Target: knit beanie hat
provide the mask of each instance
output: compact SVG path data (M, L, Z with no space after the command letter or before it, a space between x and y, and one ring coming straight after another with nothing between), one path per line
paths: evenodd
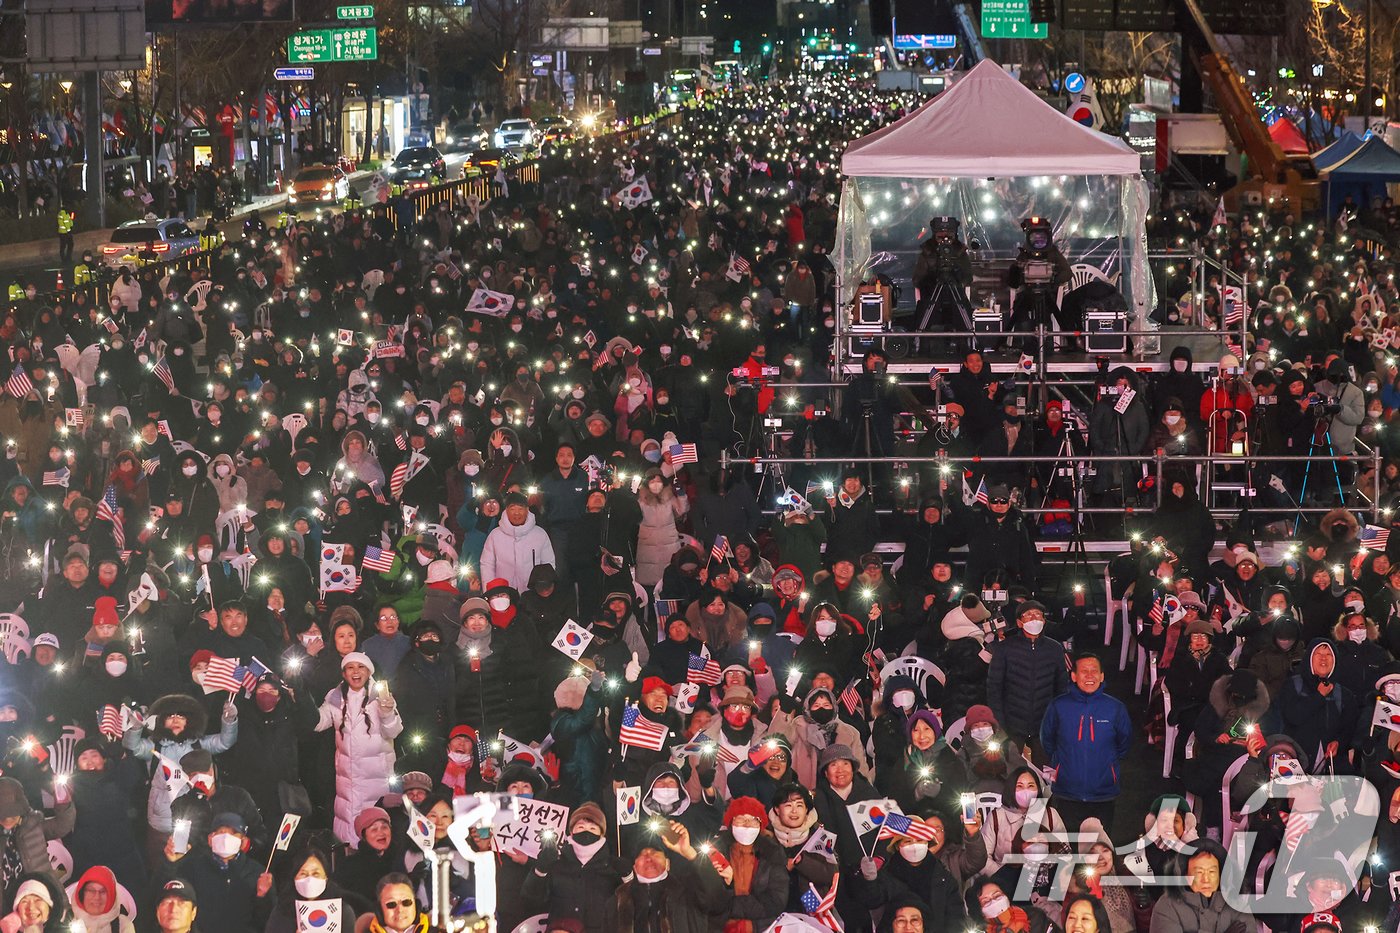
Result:
M765 828L769 827L769 819L761 802L755 798L746 796L733 799L726 809L722 823L725 828L730 827L737 816L750 816L758 819L761 827Z

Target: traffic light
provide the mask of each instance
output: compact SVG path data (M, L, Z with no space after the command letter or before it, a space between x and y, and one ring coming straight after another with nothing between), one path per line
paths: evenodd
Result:
M818 44L818 38L814 36L807 39L807 44L809 48L815 48Z
M771 43L764 43L762 46L762 53L766 55L771 53L773 48Z
M1056 0L1030 0L1030 23L1050 23L1056 20Z

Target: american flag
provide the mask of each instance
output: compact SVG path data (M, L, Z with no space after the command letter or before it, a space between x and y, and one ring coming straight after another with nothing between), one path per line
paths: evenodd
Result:
M479 764L492 757L492 753L489 740L485 737L479 734L475 746L475 752L477 763Z
M980 481L974 497L974 504L989 505L989 493L984 476Z
M404 485L406 481L408 473L408 462L406 461L396 466L393 471L390 478L390 496L396 500L401 498Z
M248 664L240 666L235 670L235 674L239 679L246 696L251 696L259 678L271 671L268 667L253 656Z
M1149 621L1156 625L1163 622L1165 613L1163 600L1160 592L1154 590L1153 598L1153 602L1148 614Z
M621 745L645 748L655 751L662 751L669 731L666 726L651 721L641 716L637 706L628 706L623 713L619 735Z
M1373 550L1384 551L1387 547L1390 529L1368 524L1363 527L1360 536L1360 541L1363 546Z
M119 551L125 548L125 533L117 500L114 484L109 484L96 505L96 519L111 523L114 542Z
M17 364L5 384L5 389L13 396L17 398L24 398L29 392L34 390L34 386L30 378L21 365Z
M698 463L697 445L693 443L683 443L674 445L669 450L673 465L680 465L690 463Z
M68 487L70 478L70 470L66 467L60 467L59 469L51 471L45 471L42 475L41 482L43 486L55 486Z
M678 599L658 599L655 604L656 611L658 620L663 622L668 619L671 615L679 613L682 601Z
M373 570L383 573L388 573L392 568L394 553L375 546L365 546L362 562L362 570Z
M848 715L854 715L860 704L861 698L857 688L858 679L853 678L844 689L839 699L841 704L845 708Z
M109 704L102 708L100 717L99 732L114 739L119 739L122 735L122 716L116 706Z
M1320 812L1307 812L1294 809L1285 816L1285 835L1284 842L1290 852L1296 851L1303 837L1313 826L1319 818Z
M903 813L889 813L884 818L878 838L887 839L902 836L932 842L936 839L935 834L929 825L920 821L916 821Z
M160 456L142 459L142 466L143 472L147 475L152 475L160 468Z
M239 666L236 659L212 656L207 665L203 685L208 691L212 692L225 690L231 692L235 692L243 688L242 678L239 674Z
M839 873L833 875L831 888L824 897L819 895L814 885L809 883L808 891L803 894L801 898L803 909L821 924L831 930L836 931L845 930L834 910L839 881Z
M82 408L65 408L65 419L67 426L71 427L80 428L85 426L85 416Z
M712 658L690 653L688 658L687 683L717 685L721 680L721 669L717 661Z
M170 367L167 360L162 356L154 366L153 373L169 391L173 393L175 391L175 387Z
M395 433L394 440L395 446L401 451L407 451L408 447L405 433L401 431Z
M711 561L723 561L729 553L729 547L727 537L723 535L718 535L715 539L710 554Z

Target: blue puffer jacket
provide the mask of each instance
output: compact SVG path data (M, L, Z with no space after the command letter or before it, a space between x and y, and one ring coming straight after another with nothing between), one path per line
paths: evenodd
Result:
M1119 763L1128 753L1132 739L1132 724L1125 705L1101 689L1087 694L1077 686L1072 686L1051 703L1041 724L1041 742L1056 774L1053 791L1055 795L1078 801L1095 802L1115 799L1119 793Z

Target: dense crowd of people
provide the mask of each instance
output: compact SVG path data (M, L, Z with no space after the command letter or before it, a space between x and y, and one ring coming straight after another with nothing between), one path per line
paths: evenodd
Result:
M929 414L912 450L959 459L1053 453L1076 423L1058 402L1028 417L977 352L929 395L891 386L874 351L834 412L825 392L771 386L825 381L837 311L830 258L844 142L903 115L910 103L837 78L720 94L622 145L605 136L545 157L537 185L506 180L497 196L407 217L397 205L249 228L194 271L122 270L103 305L27 293L0 324L12 363L0 395L0 630L8 663L0 666L0 930L427 933L434 899L461 922L560 933L798 929L1103 933L1396 928L1400 814L1400 544L1371 518L1367 482L1344 463L1324 481L1280 464L1274 498L1227 530L1223 554L1191 466L1167 471L1161 508L1124 519L1133 546L1109 564L1109 627L1136 631L1150 690L1125 704L1105 684L1099 593L1070 592L1042 574L1035 540L1069 521L1040 463L971 463L962 477L929 466L912 487L882 465L769 473L719 465L722 452L844 458L871 447L861 400L886 451L897 411ZM1217 243L1266 290L1249 343L1207 378L1169 339L1189 300L1164 325L1170 369L1150 377L1112 368L1083 427L1096 453L1307 452L1324 435L1339 454L1381 445L1386 493L1397 480L1384 422L1400 403L1394 364L1374 341L1396 296L1386 265L1333 229L1302 229L1287 216L1210 229L1180 213L1157 230ZM1122 504L1145 497L1138 469L1100 470L1092 493ZM1275 542L1306 500L1332 509L1287 545ZM764 418L781 410L792 429L770 444Z

